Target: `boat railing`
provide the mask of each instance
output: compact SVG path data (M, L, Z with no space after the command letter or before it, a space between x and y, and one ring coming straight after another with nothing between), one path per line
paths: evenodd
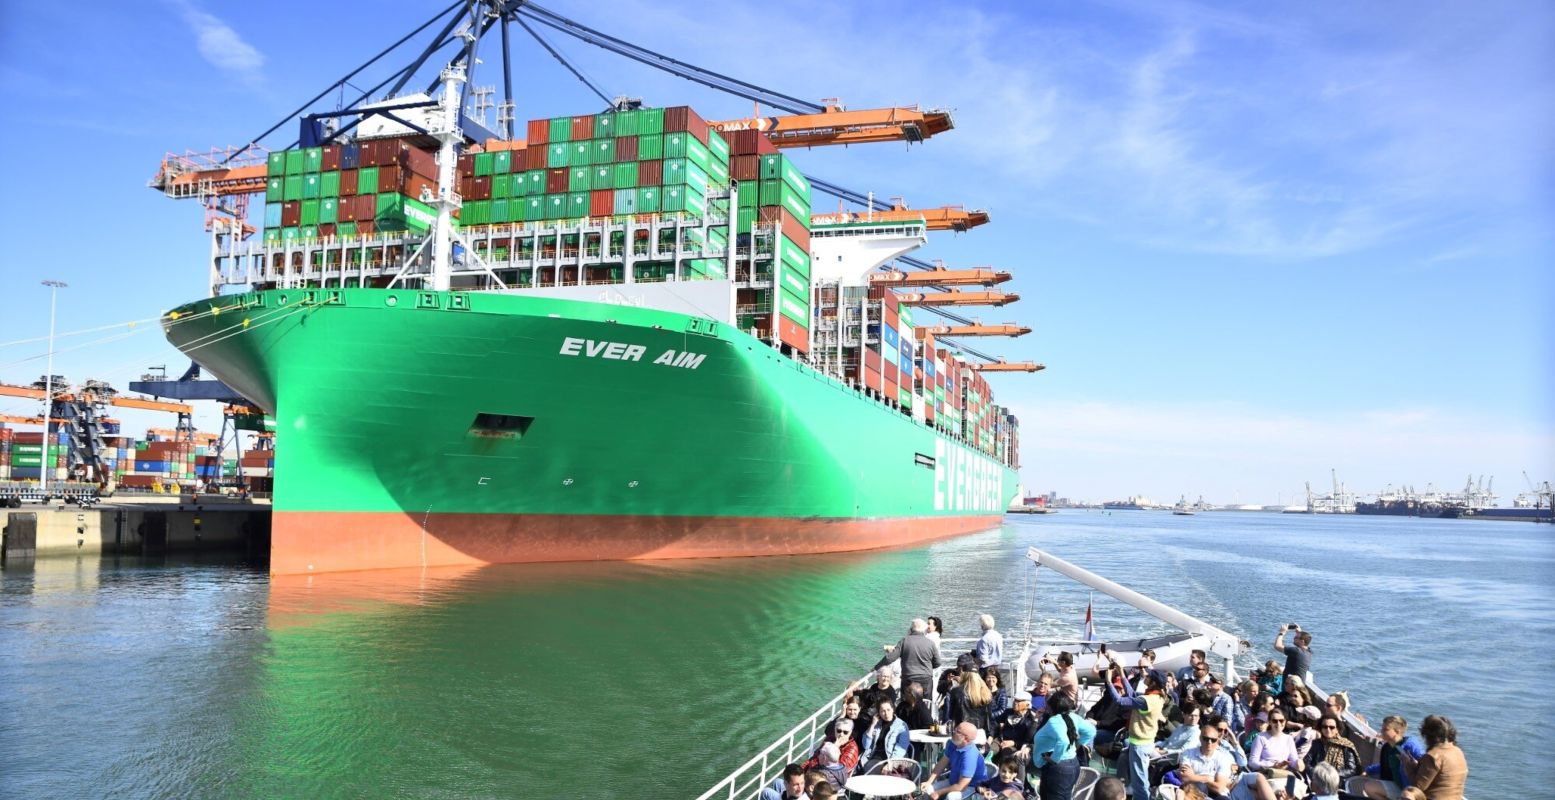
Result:
M851 692L851 687L844 690L734 771L698 797L698 800L712 800L717 797L726 800L746 800L757 797L763 788L777 778L788 764L806 759L823 739L827 722L841 715L844 700ZM870 674L866 672L861 681L867 680Z

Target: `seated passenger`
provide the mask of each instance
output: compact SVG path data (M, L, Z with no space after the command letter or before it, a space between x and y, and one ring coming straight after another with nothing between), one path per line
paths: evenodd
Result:
M1024 785L1021 779L1019 758L1012 754L1006 754L996 761L997 775L977 788L980 797L990 800L1019 800L1024 797Z
M1257 683L1263 692L1277 696L1283 691L1283 670L1277 662L1271 659L1266 662L1263 669L1256 677Z
M1238 770L1247 770L1246 754L1231 728L1229 723L1225 718L1215 714L1203 714L1201 718L1201 724L1213 724L1221 734L1220 749L1231 757Z
M1198 730L1198 745L1182 751L1175 774L1184 788L1197 787L1207 795L1219 797L1227 795L1231 790L1235 768L1233 758L1221 748L1223 735L1216 720L1202 725Z
M1339 800L1340 776L1331 763L1318 763L1311 770L1308 800Z
M1465 756L1456 743L1456 729L1447 717L1433 715L1425 718L1420 725L1420 734L1427 746L1426 754L1417 761L1406 754L1402 756L1413 788L1421 790L1429 800L1462 800L1468 769Z
M987 732L992 726L991 714L992 694L988 686L976 670L967 670L962 673L961 682L950 689L950 723L955 724L969 722L978 729Z
M925 686L916 682L911 682L903 687L903 698L896 708L896 716L906 723L910 730L922 730L930 728L934 723L933 714L929 703L925 698Z
M1283 712L1277 710L1268 719L1268 730L1257 736L1248 755L1249 768L1255 770L1273 770L1277 778L1294 776L1302 770L1303 765L1298 754L1296 742L1285 730L1286 717Z
M850 771L841 762L841 750L835 742L825 741L818 748L813 758L805 764L805 769L814 769L822 773L826 782L831 784L834 788L842 789L850 775Z
M992 696L989 712L990 720L998 720L1011 706L1009 694L1001 685L1000 672L997 667L985 667L982 673L983 679Z
M1027 749L1038 727L1039 715L1033 710L1031 694L1026 692L1017 692L1014 697L1014 707L995 723L994 737L1000 752L1008 751L1019 752ZM1029 758L1029 753L1024 753L1025 756Z
M1188 682L1193 679L1200 666L1204 665L1207 672L1206 652L1201 649L1193 649L1190 654L1188 665L1177 670L1174 676L1180 684Z
M1416 761L1426 753L1424 744L1414 737L1406 737L1407 723L1404 718L1396 715L1384 718L1380 734L1382 745L1378 750L1377 762L1365 768L1365 772L1370 778L1362 787L1363 794L1374 800L1399 800L1405 788L1409 787L1409 780L1401 759L1401 754L1406 754Z
M1211 696L1208 711L1222 717L1229 719L1233 716L1234 697L1228 693L1220 676L1211 674L1208 686Z
M860 760L860 751L852 736L852 721L844 718L834 722L832 733L816 749L811 758L804 763L804 769L819 769L826 772L825 753L829 744L836 753L835 763L846 773L850 775Z
M861 699L857 694L844 698L842 715L829 723L826 732L829 739L837 740L834 735L835 729L839 722L846 720L850 723L849 728L852 732L853 741L855 745L860 744L866 723L863 717L863 708ZM839 748L843 744L839 742Z
M1174 728L1169 736L1159 744L1159 748L1166 757L1174 758L1186 750L1194 747L1200 736L1199 726L1201 713L1199 707L1190 700L1179 708L1182 722Z
M895 716L895 708L890 697L881 696L877 702L874 716L862 739L862 751L866 773L873 764L888 759L908 757L911 749L910 734L906 723Z
M1241 736L1239 741L1244 751L1250 753L1255 739L1267 730L1268 718L1266 714L1260 712L1249 718L1247 729Z
M971 789L986 779L986 763L975 743L977 729L969 723L960 723L953 731L945 753L930 771L920 788L931 800L938 800L954 793L966 798L971 795Z
M1332 715L1325 715L1319 721L1317 727L1318 734L1305 758L1305 764L1309 773L1319 764L1327 763L1335 770L1340 781L1346 781L1360 772L1360 761L1357 748L1352 741L1343 735L1343 727L1339 719Z
M1257 684L1251 680L1243 680L1236 688L1231 700L1229 712L1223 715L1228 719L1234 732L1239 736L1247 730L1248 720L1255 712L1253 705L1258 693Z
M1126 787L1122 780L1113 776L1107 776L1101 778L1095 785L1092 795L1093 800L1126 800Z
M1029 691L1032 696L1032 709L1039 714L1043 712L1048 698L1052 691L1054 684L1054 677L1051 673L1043 672L1038 677L1035 683Z
M888 698L894 709L899 698L897 690L893 684L895 677L895 671L890 665L876 669L876 683L856 693L860 701L863 727L867 728L882 698Z
M790 764L784 768L780 776L762 790L758 796L758 800L807 800L808 796L805 784L805 772L800 764Z

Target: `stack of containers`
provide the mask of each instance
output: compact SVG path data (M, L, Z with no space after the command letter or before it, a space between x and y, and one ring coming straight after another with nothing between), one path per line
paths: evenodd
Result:
M426 231L436 218L436 211L418 199L424 191L437 192L437 167L435 155L400 137L271 152L268 158L263 233L264 241L271 244L333 236L346 238L379 232Z
M1019 449L1018 420L1008 408L1000 406L995 406L995 426L996 456L1004 463L1013 467L1019 467Z
M938 413L942 404L943 390L939 385L938 371L935 353L935 338L925 328L914 328L915 348L914 391L924 399L924 419L932 426L937 426Z
M740 185L738 206L735 210L735 234L749 234L756 225L775 226L776 234L771 240L774 292L772 297L755 297L757 307L771 305L778 310L778 339L801 353L810 350L810 330L813 318L810 279L811 188L809 182L789 158L779 153L763 133L752 130L730 132L731 175ZM750 327L742 321L741 327Z
M867 386L878 387L887 401L911 407L911 393L912 369L910 359L904 366L902 358L903 346L910 353L912 348L910 326L905 327L906 336L904 341L904 328L901 315L903 309L895 292L885 287L871 286L868 297L876 302L880 321L880 342L868 345L865 354L865 381ZM879 383L870 383L871 366L879 372ZM904 404L902 387L904 383L909 387Z
M913 334L912 307L903 305L899 307L898 318L899 318L898 331L899 347L896 355L899 367L900 381L897 400L904 407L913 408L913 398L917 385L914 366L915 339Z
M12 447L14 443L14 430L8 427L0 426L0 480L7 480L11 478L11 467Z
M11 446L10 477L15 480L41 480L46 469L51 480L64 480L67 474L68 434L56 427L45 452L44 434L40 432L13 432Z

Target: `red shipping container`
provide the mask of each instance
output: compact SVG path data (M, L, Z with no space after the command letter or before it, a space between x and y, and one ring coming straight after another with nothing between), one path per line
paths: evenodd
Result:
M882 393L887 401L897 401L899 392L898 384L891 376L886 376L884 382Z
M571 141L576 142L593 138L594 117L591 114L586 116L574 116L571 120Z
M358 222L375 220L376 216L376 199L374 195L363 194L355 197L352 201L354 205L354 213L355 217Z
M490 200L492 195L491 177L487 176L474 178L470 199L479 200Z
M329 145L322 148L321 170L326 171L335 171L340 169L340 160L341 158L340 147L336 145Z
M532 146L523 151L524 170L530 170L545 169L547 166L547 148L543 146Z
M568 169L564 168L552 168L547 171L546 176L546 193L553 194L563 193L567 192L569 173Z
M730 147L731 155L760 155L777 154L777 149L762 132L752 129L724 132L723 134Z
M341 171L340 177L339 194L342 197L349 197L359 194L359 174L358 170L352 169Z
M688 132L700 141L704 146L708 142L708 124L693 110L687 106L666 108L664 118L664 132Z
M318 226L318 232L321 237L332 237L336 235L337 231L337 223L320 223Z
M356 231L358 235L365 236L370 236L376 233L374 223L369 219L356 222Z
M411 174L406 179L403 189L403 195L424 202L430 202L430 200L423 200L423 191L427 193L427 198L435 198L437 194L437 186L435 180L419 175Z
M549 123L549 119L538 119L529 121L527 125L527 142L533 148L537 145L543 145L548 143ZM538 147L539 150L544 151L545 147Z
M878 371L867 366L862 370L863 376L863 383L866 387L874 389L879 389L883 383L883 379Z
M801 353L808 352L809 340L809 334L807 329L783 315L779 315L779 325L778 329L779 339Z
M652 161L640 161L638 167L638 187L646 187L663 185L663 162L658 160Z
M879 352L872 348L876 346L871 344L871 348L864 348L864 366L868 369L878 371L881 365L881 361Z
M885 325L894 329L899 326L899 317L897 311L882 303L883 313L883 319Z
M735 180L754 183L759 181L760 157L755 155L739 155L731 157L731 175ZM747 191L757 191L757 186L751 186Z
M639 152L639 139L635 136L616 138L615 143L616 161L620 163L633 162L637 160Z
M355 197L341 197L337 204L337 221L341 223L353 222L357 220Z
M381 164L382 140L372 140L359 143L359 166L377 166Z
M465 176L473 176L474 170L474 153L466 153L458 157L456 168L458 172Z
M608 217L614 213L614 190L594 190L590 194L590 217Z
M458 184L458 192L463 197L469 197L473 191L474 179L474 175L466 174L460 177Z
M282 203L281 223L282 227L296 227L300 225L300 201L290 201Z
M899 375L899 370L894 360L887 360L882 371L885 379L888 383L894 384L898 383Z
M394 165L379 166L376 193L400 192L404 184L405 173L402 167Z
M416 148L408 148L403 151L403 165L411 173L436 180L438 173L438 166L436 158L432 153Z

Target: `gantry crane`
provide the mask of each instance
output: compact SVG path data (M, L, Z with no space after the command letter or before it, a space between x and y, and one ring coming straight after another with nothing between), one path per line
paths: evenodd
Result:
M954 128L951 112L939 109L924 111L916 107L897 107L850 111L833 101L824 104L817 113L795 113L784 116L754 116L750 118L710 122L710 126L722 132L759 130L776 148L790 148L900 141L916 143Z
M999 306L1018 301L1021 296L1016 293L963 291L959 290L948 290L943 292L911 292L899 293L898 298L903 305L922 306L950 305L955 306L982 305Z
M930 271L910 272L895 270L873 273L869 277L872 284L896 287L928 287L973 285L989 287L1008 281L1012 277L1009 272L983 268L952 270L944 268L942 264L936 264L936 268Z
M1025 335L1031 332L1031 328L1014 323L986 324L974 321L971 325L941 325L919 326L917 328L937 337L946 336L1000 336L1017 337Z
M177 436L192 438L192 407L179 403L171 403L132 397L120 397L115 389L102 381L89 381L73 389L55 376L48 418L69 431L71 447L67 452L67 466L73 470L87 468L95 472L92 476L100 485L111 489L112 475L102 455L106 449L104 424L112 422L101 414L108 406L174 413L178 415ZM0 396L24 398L42 401L48 399L47 381L41 379L30 386L0 383ZM41 417L12 417L8 415L1 421L41 425L45 423Z
M870 222L923 222L928 230L963 232L992 221L989 212L982 210L968 210L958 205L949 205L935 208L913 209L898 201L890 207L866 211L852 211L840 210L833 214L812 215L812 224L840 224Z

